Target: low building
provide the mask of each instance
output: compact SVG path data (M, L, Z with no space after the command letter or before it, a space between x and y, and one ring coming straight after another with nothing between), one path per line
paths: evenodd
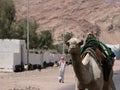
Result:
M13 72L15 70L15 66L18 65L22 65L28 62L27 61L26 57L27 59L26 54L26 45L24 40L10 39L0 39L0 71L9 72Z

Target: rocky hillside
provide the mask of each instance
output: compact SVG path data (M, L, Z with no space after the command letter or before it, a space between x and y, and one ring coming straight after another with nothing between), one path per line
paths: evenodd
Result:
M100 40L101 40L106 43L116 44L120 43L120 38L119 40L120 32L120 2L109 3L104 0L29 0L29 5L30 9L29 16L30 14L30 19L32 19L36 20L39 25L39 27L37 31L38 33L42 30L51 30L53 34L55 42L59 42L61 39L61 34L64 33L71 32L77 37L81 38L85 37L88 32L92 30L95 32L100 32ZM27 0L13 0L15 4L16 10L16 19L19 20L23 18L26 18L27 14Z

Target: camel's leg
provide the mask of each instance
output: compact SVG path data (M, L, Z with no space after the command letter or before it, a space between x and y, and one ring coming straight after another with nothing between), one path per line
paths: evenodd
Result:
M110 90L108 89L109 87L109 83L106 81L104 81L104 83L103 90Z
M75 90L85 90L85 87L84 89L80 83L76 77L75 79Z
M89 85L91 86L87 89L90 90L103 90L103 85L101 85L102 83L98 85L99 84L94 83L93 85Z
M114 84L113 80L111 80L110 85L112 90L116 90L115 84Z
M76 77L75 78L75 90L79 90L78 87L78 81Z
M80 86L79 87L80 84L77 78L75 78L75 90L83 90L79 88Z
M114 84L113 77L113 70L111 70L109 80L109 90L116 90L116 88Z
M116 90L116 88L113 81L113 70L111 70L109 78L109 81L104 81L104 86L103 90Z
M109 77L110 83L110 87L111 85L112 90L116 90L116 89L113 79L113 69L110 74L110 79Z
M112 80L108 82L104 81L104 86L103 90L116 90L113 80Z

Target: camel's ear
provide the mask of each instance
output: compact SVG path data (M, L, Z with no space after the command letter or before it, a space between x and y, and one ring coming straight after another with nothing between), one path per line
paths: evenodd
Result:
M79 41L79 46L83 45L84 41L82 39L80 43Z
M65 43L68 47L70 45L68 41L65 42Z

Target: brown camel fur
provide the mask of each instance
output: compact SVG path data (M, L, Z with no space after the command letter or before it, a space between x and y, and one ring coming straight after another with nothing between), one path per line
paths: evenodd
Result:
M102 69L102 67L100 67L94 58L89 54L88 52L84 58L82 58L80 52L80 48L83 43L83 39L82 41L80 41L76 38L72 38L66 43L68 46L68 52L71 54L73 67L76 77L76 81L75 90L87 90L85 89L92 90L115 90L115 88L112 78L113 74L113 70L110 75L109 80L108 82L104 82L103 74Z

